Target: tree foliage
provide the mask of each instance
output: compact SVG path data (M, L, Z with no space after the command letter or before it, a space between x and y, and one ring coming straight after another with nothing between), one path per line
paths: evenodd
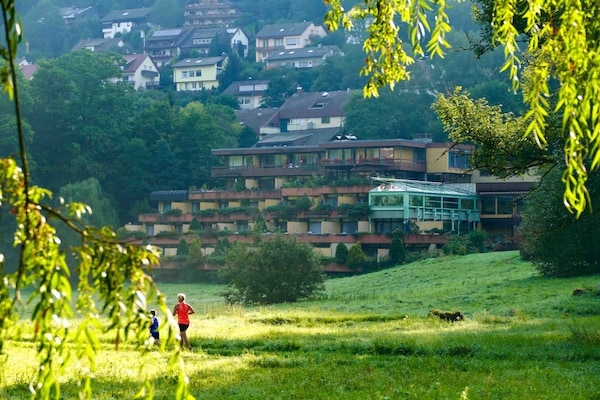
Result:
M399 264L403 263L405 258L406 254L404 243L399 237L394 237L391 242L389 252L389 256L390 260L394 263Z
M362 249L360 242L356 242L349 248L348 253L346 259L346 264L348 268L353 269L359 269L366 260L366 256Z
M295 238L288 238L284 235L278 234L266 240L257 235L253 244L235 242L229 249L226 255L226 265L220 268L219 274L230 286L230 292L226 295L227 301L251 304L266 304L288 302L293 302L311 297L323 288L325 277L320 258L310 244L300 242Z
M13 157L0 159L0 195L4 216L10 216L14 221L14 246L18 248L19 255L14 267L9 269L0 252L0 277L3 283L0 287L0 353L4 353L7 342L21 338L17 308L22 306L22 289L31 288L31 296L27 301L34 305L31 319L36 328L33 339L36 344L38 366L30 384L33 399L59 398L62 377L72 372L72 360L87 362L93 372L79 382L80 398L93 398L91 382L95 365L95 357L100 348L98 334L110 331L114 336L117 349L121 340L132 340L141 349L149 349L148 336L149 321L147 307L150 302L158 304L158 308L169 315L164 296L157 289L147 271L158 263L158 253L151 248L143 248L116 241L116 234L108 227L98 228L86 226L80 217L91 212L90 206L74 202L51 206L52 193L48 190L31 184L22 120L15 58L22 31L14 0L0 0L6 42L0 48L3 63L0 69L0 77L5 92L14 100L16 131L20 151ZM180 353L175 351L169 363L169 368L179 370L176 397L180 399L189 398L188 380L184 373ZM80 244L65 250L61 248L61 240L57 233L58 225L65 225L80 236ZM175 333L175 322L171 319L163 346L176 346ZM66 261L68 255L77 260L77 265L71 269ZM81 315L78 326L71 323L76 311ZM144 396L151 383L144 381L140 394ZM105 326L97 317L102 314L109 320Z
M595 233L600 222L600 215L596 213L585 213L578 219L566 211L562 202L562 185L560 181L561 170L560 166L556 166L546 173L541 181L540 185L525 198L524 218L519 227L520 246L522 257L531 261L542 275L559 277L591 275L600 273L600 237ZM600 178L595 174L590 177L589 185L591 198L598 198L600 191Z
M344 264L346 262L349 250L346 244L342 242L343 243L339 243L336 247L335 258L336 262Z
M586 185L590 171L596 171L600 163L600 98L596 90L600 82L600 47L598 42L600 35L600 3L595 0L572 1L566 0L533 0L525 2L515 1L481 0L491 25L491 46L503 46L505 58L502 70L508 72L515 89L519 86L522 68L527 63L530 83L524 92L524 98L527 105L525 136L530 134L540 148L547 145L546 127L551 116L558 113L562 118L561 124L564 135L564 154L566 161L562 180L565 185L563 203L578 218L590 203L589 191ZM323 0L329 6L324 23L333 31L341 26L351 31L356 19L372 18L374 22L367 27L368 36L362 45L367 57L360 72L370 77L364 88L364 96L377 96L379 88L388 85L393 88L398 82L410 77L407 67L415 62L415 56L443 56L451 44L446 39L451 27L447 12L447 1L411 0L404 2L389 0L366 0L345 12L341 0ZM554 104L548 100L553 94L551 83L558 80L557 100ZM410 46L404 48L400 33L405 27ZM519 39L528 38L526 50L520 48Z

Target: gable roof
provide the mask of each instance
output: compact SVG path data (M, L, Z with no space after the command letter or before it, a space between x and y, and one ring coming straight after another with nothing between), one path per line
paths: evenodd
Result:
M292 23L280 24L268 25L264 27L256 34L256 38L281 38L289 36L297 36L302 34L314 23L310 22L302 22L300 23Z
M20 68L24 76L27 80L31 80L36 71L38 70L39 66L38 64L29 64L25 65L21 65Z
M138 70L138 69L144 62L149 56L145 54L134 54L130 55L124 55L123 57L126 61L123 71L125 73L133 73Z
M236 96L245 95L252 95L263 94L266 90L268 88L269 80L247 80L243 81L235 81L230 84L222 93Z
M117 10L113 11L104 17L100 22L124 22L141 20L145 20L149 16L152 11L152 8L136 8L138 9Z
M338 126L333 128L309 129L305 130L274 134L267 134L252 147L274 147L309 146L318 146L319 144L329 142L339 133L340 129Z
M249 127L253 129L256 133L260 133L260 128L267 125L278 113L278 109L274 108L260 108L256 109L245 109L235 110L236 115L241 124ZM278 125L278 121L274 121Z
M224 56L219 56L217 57L191 58L184 59L172 65L173 68L177 68L191 66L206 66L213 65L217 64L227 58Z
M280 119L302 118L308 118L328 116L344 116L347 114L342 110L350 98L350 91L334 91L332 92L308 92L294 93L279 109L279 115Z
M338 46L330 45L331 46L326 46L308 47L295 49L281 50L281 51L272 53L265 57L265 61L279 61L288 60L305 59L310 58L312 59L317 58L321 58L330 53L335 53L341 51Z
M121 47L126 46L121 38L97 38L91 39L80 40L72 47L71 51L76 51L85 48L90 50L94 52L98 52L107 51L115 48L116 47Z

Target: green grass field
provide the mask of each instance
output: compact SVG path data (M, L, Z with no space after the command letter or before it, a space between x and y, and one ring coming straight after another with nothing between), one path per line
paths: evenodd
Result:
M360 276L328 280L326 294L314 301L252 308L225 305L220 294L224 287L204 284L159 284L173 307L178 292L184 292L198 313L194 315L188 333L195 351L183 353L193 395L201 399L600 399L600 298L598 294L599 277L552 279L539 277L529 263L520 260L516 251L454 257L433 258L416 263ZM156 350L144 355L127 344L115 352L108 337L103 342L93 380L94 399L131 399L136 394L143 376L151 377L156 399L173 399L176 376L166 368L171 351ZM31 329L25 321L21 340L10 341L2 358L0 377L0 399L20 399L28 397L28 385L37 363ZM61 399L77 399L77 381L89 371L76 361L63 381ZM466 320L452 323L426 316L431 308L462 311ZM572 295L575 288L596 289L579 296Z

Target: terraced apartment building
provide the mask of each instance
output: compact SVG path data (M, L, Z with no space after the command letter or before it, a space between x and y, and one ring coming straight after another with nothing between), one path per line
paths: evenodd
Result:
M387 257L393 233L398 230L404 233L404 242L409 250L438 248L447 241L448 233L465 233L483 228L496 238L512 238L519 223L522 198L533 186L536 178L530 177L500 181L481 172L469 170L468 159L473 147L431 142L426 135L412 139L360 140L341 134L339 128L322 128L267 134L252 148L212 149L213 164L210 175L222 179L224 190L208 190L194 189L153 192L149 198L157 207L157 213L139 215L139 224L130 228L141 230L148 235L148 242L161 248L164 255L175 255L181 237L190 242L200 235L204 254L210 255L225 237L230 241L251 241L249 232L264 221L267 232L285 232L313 245L323 256L333 257L339 242L349 246L359 241L366 255L382 260Z

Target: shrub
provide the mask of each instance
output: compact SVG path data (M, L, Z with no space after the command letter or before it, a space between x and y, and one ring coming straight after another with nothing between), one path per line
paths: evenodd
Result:
M335 261L342 264L346 263L347 258L349 250L348 249L347 245L344 243L339 243L336 248L335 257Z
M399 264L403 263L406 255L404 243L399 237L394 237L390 245L389 256L390 260L394 263Z
M182 210L181 209L173 208L174 209L170 209L163 212L163 215L168 216L179 216L182 214Z
M179 256L187 256L189 252L189 247L186 240L185 239L181 239L178 245L176 254Z
M348 268L353 269L358 269L361 267L362 263L366 261L366 256L362 250L360 242L355 242L350 248L346 260L346 264Z
M320 257L310 244L299 242L295 237L289 238L282 234L278 234L266 240L256 235L254 243L248 244L237 242L233 244L227 252L225 266L219 269L219 276L230 285L230 289L225 295L226 301L231 303L262 304L293 302L311 297L324 288L325 275L320 262Z

